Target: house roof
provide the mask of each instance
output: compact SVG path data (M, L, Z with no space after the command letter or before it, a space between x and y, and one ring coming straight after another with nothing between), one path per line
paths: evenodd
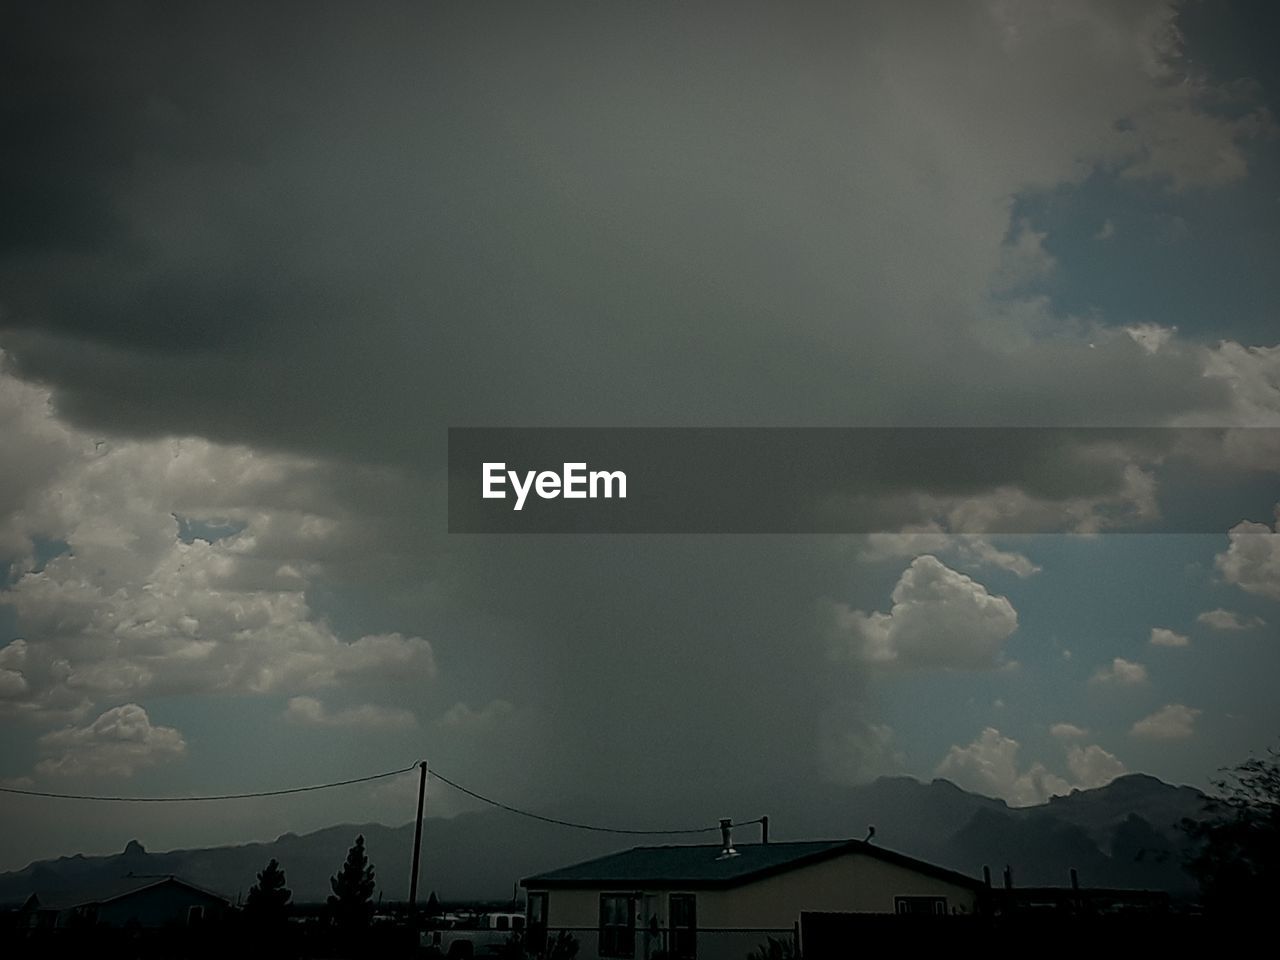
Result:
M216 900L225 905L230 902L225 898L174 876L136 876L131 875L102 881L87 889L68 891L36 891L26 901L23 909L56 910L60 911L93 904L103 904L130 896L152 888L170 884L181 886L207 899Z
M859 840L822 840L812 841L744 844L736 846L737 856L722 857L720 844L637 847L521 880L522 886L537 888L610 888L638 886L704 888L720 888L736 886L842 855L861 854L965 887L978 888L983 884L972 877Z

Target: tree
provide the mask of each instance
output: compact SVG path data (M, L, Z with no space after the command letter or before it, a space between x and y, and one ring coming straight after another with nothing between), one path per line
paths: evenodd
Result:
M1188 861L1187 868L1200 884L1203 907L1219 914L1270 911L1275 890L1280 889L1280 750L1271 747L1264 758L1252 758L1229 770L1225 779L1214 782L1220 795L1209 802L1205 819L1184 821L1183 827L1198 844L1198 848Z
M375 889L374 869L369 863L365 850L363 835L359 835L351 848L339 873L331 878L330 882L333 894L328 897L328 905L337 924L341 927L349 929L362 927L368 924L373 911L372 897Z
M257 876L257 883L250 888L245 906L246 916L260 923L279 923L285 919L286 909L291 897L291 891L285 887L286 880L285 875L274 857Z

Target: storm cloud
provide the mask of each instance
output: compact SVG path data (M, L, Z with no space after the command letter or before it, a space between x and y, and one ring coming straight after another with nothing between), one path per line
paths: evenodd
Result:
M969 533L1067 502L1079 531L1102 530L1105 510L1154 510L1160 492L1147 468L1164 452L1125 448L1073 473L1071 457L1037 458L1019 483L987 484L980 464L963 503L933 503L906 533L946 542L778 536L464 536L445 533L445 439L448 426L1277 426L1276 348L1062 309L1053 298L1065 267L1018 203L1100 179L1171 205L1247 183L1274 127L1263 94L1201 71L1186 54L1174 3L383 4L374 12L343 4L21 4L0 16L0 114L6 130L0 198L0 559L11 571L0 597L0 713L16 732L5 775L113 775L145 767L159 789L199 782L201 741L184 728L252 714L299 750L287 769L306 778L327 760L394 767L427 754L474 784L535 804L657 798L707 811L778 784L905 768L873 693L878 659L925 671L992 674L1023 612L985 574L1043 582L1038 557ZM1074 750L1065 777L1014 755L1022 743L985 724L907 765L916 772L962 773L998 754L1001 792L1023 799L1112 777L1126 765L1097 743ZM1274 529L1252 517L1217 563L1223 577L1257 597L1274 598ZM1141 740L1192 736L1194 710L1169 734L1168 709L1112 724ZM845 612L845 656L831 653L831 610ZM108 736L109 718L131 718L139 737ZM943 634L958 608L964 635L951 646ZM269 770L266 746L243 775Z

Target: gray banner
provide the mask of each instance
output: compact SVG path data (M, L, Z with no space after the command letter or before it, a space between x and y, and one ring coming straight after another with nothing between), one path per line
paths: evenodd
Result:
M449 433L449 529L451 533L866 533L924 529L984 533L1104 532L1108 531L1222 533L1244 519L1269 521L1280 495L1280 430L1269 428L947 428L450 428Z

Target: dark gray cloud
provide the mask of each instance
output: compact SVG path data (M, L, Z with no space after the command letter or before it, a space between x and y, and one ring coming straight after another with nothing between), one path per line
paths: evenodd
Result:
M936 90L924 63L949 28L976 42L948 54L956 67L980 60L998 30L972 11L940 12L938 23L914 24L888 7L787 12L767 7L729 18L672 6L644 15L618 7L484 10L416 4L389 7L375 19L340 6L180 13L146 5L15 14L6 121L18 131L5 168L16 210L0 271L7 347L23 373L55 383L66 414L108 429L203 433L403 462L431 426L461 422L730 423L991 422L1147 422L1227 400L1222 384L1192 376L1201 361L1189 353L1135 366L1136 345L1034 344L1011 354L980 345L972 334L985 259L999 254L1000 206L1026 180L1060 173L1017 142L1027 119L1014 112L1006 128L959 133L956 124L990 125L982 89L964 89L934 117L911 117ZM1004 148L995 172L961 186L968 165ZM1081 134L1105 154L1105 110ZM1131 100L1160 96L1128 75ZM1067 77L1083 100L1095 93L1077 76Z

